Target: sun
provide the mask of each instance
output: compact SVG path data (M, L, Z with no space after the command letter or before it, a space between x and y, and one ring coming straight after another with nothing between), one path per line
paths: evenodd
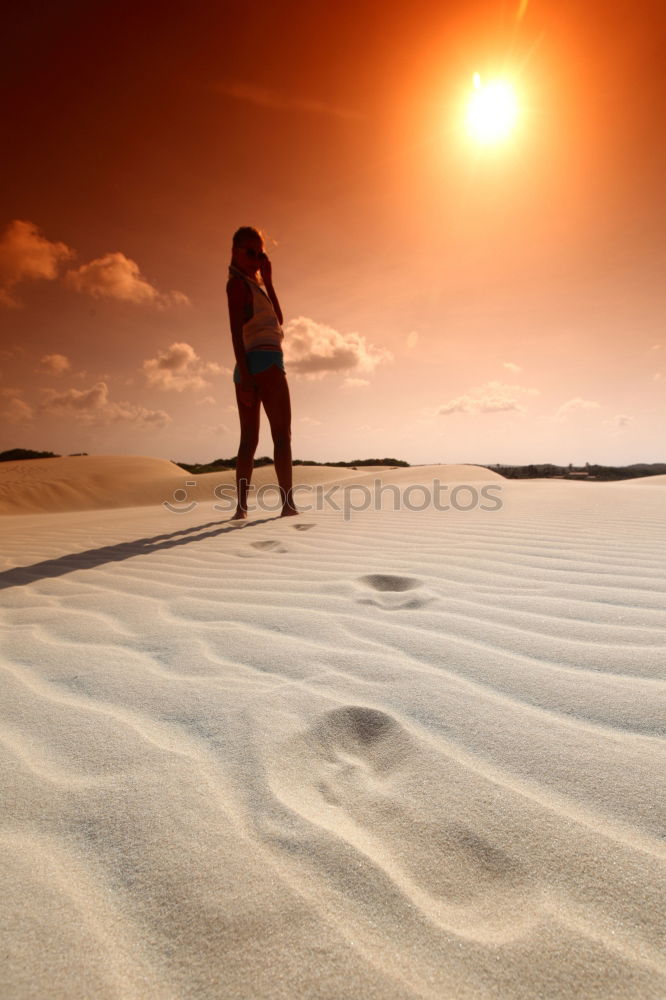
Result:
M492 80L483 84L478 72L474 76L474 90L467 107L466 122L468 132L476 141L486 145L497 143L507 138L514 128L518 117L518 104L515 92L510 83L502 80Z

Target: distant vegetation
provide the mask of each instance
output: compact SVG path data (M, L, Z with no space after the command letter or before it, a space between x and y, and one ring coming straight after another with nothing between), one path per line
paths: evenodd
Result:
M617 467L586 463L582 466L561 466L553 464L505 465L504 464L482 465L508 479L552 478L591 481L603 481L624 480L653 475L666 474L666 463L638 463L621 467ZM293 466L321 466L353 468L379 466L410 467L410 463L392 457L356 459L348 461L326 462L294 459ZM234 470L236 466L236 456L229 458L218 458L209 463L197 464L172 461L176 465L193 474ZM52 452L15 448L0 453L0 462L55 457L62 457ZM273 464L273 458L265 456L255 459L254 468ZM67 457L83 456L89 453L74 453Z
M544 464L514 465L493 464L483 466L509 479L551 478L596 481L626 480L633 478L666 473L666 463L639 463L622 467L613 467L587 463L583 466L560 466L549 463ZM297 459L293 461L293 466L321 466L353 468L375 466L410 467L406 461L388 457L384 458L354 459L350 461L324 462ZM236 465L236 456L226 459L218 459L206 464L174 463L192 474L234 470ZM254 460L255 468L272 464L272 458L264 456Z
M0 461L10 461L54 457L62 457L54 453L46 451L42 452L25 449L13 449L0 453Z
M318 462L310 460L294 460L293 465L299 465L320 466L343 467L389 466L398 467L410 467L410 463L390 457L380 458L354 459L350 461L326 462Z
M219 458L208 463L188 463L170 460L176 465L193 474L201 474L211 472L215 472L228 471L235 468L236 462L236 457L227 459ZM255 459L254 464L255 468L273 463L273 459L266 456Z
M349 461L327 462L319 462L312 460L303 460L297 459L293 460L293 466L318 466L354 468L358 467L375 466L409 467L409 462L392 458L356 459ZM210 463L200 464L193 464L173 461L177 465L189 472L195 474L201 474L210 472L234 470L236 466L236 456L232 458L224 459L220 458ZM273 459L267 456L254 459L254 468L273 464Z
M559 466L548 463L537 465L514 466L497 464L484 466L508 479L549 478L572 479L590 481L603 481L622 480L666 473L666 463L639 463L622 467L616 467L586 464L581 467L576 467L571 464L567 466Z
M0 461L11 461L54 457L63 457L58 454L46 451L42 452L26 449L13 449L0 453ZM66 457L86 456L88 453L83 452L81 453L73 453Z

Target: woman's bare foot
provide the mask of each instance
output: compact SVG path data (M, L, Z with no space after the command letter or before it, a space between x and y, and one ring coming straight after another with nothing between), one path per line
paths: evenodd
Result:
M237 507L236 511L233 516L231 520L247 519L247 510Z
M281 514L282 517L298 515L300 512L290 503L284 503Z

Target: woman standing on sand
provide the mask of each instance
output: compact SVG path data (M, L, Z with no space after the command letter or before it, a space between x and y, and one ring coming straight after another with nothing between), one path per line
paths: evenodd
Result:
M233 376L239 413L241 433L236 467L237 507L233 519L245 519L247 515L247 494L252 474L254 457L259 437L260 409L262 403L269 420L274 446L274 463L282 500L282 517L297 514L292 495L291 418L290 399L282 353L283 317L273 285L271 263L265 252L262 234L252 226L238 228L233 237L227 292L231 331L236 364ZM257 272L263 280L264 288L258 283Z

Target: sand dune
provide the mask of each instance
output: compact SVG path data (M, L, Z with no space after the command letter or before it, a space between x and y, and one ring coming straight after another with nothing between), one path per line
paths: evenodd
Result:
M626 481L628 484L662 486L666 486L666 474L659 474L657 475L639 477Z
M0 514L11 514L70 511L158 504L180 486L188 476L185 470L166 460L137 456L83 456L26 460L0 463Z
M503 499L498 510L362 510L347 516L329 507L285 520L258 510L245 524L221 517L208 494L191 512L173 513L151 498L130 507L3 517L0 748L3 996L14 998L313 998L571 1000L661 1000L666 994L664 953L665 585L663 493L622 483L508 482L488 474ZM474 467L383 470L383 484L484 482ZM137 458L132 490L178 488L182 471ZM304 468L305 481L369 484L377 472ZM94 484L91 464L89 503L109 496L109 480ZM60 485L50 495L54 505L72 496Z
M215 487L236 482L234 471L191 474L168 460L137 456L83 456L26 460L0 463L0 514L46 513L154 505L171 502L176 506L180 503L215 501ZM441 465L400 468L382 467L345 468L329 466L295 466L294 484L373 483L378 475L391 470L391 482L400 483L431 481L435 475L443 482L502 481L502 477L489 470L470 465ZM253 477L254 486L259 487L276 482L274 466L256 468ZM173 498L176 492L186 494L186 499Z

